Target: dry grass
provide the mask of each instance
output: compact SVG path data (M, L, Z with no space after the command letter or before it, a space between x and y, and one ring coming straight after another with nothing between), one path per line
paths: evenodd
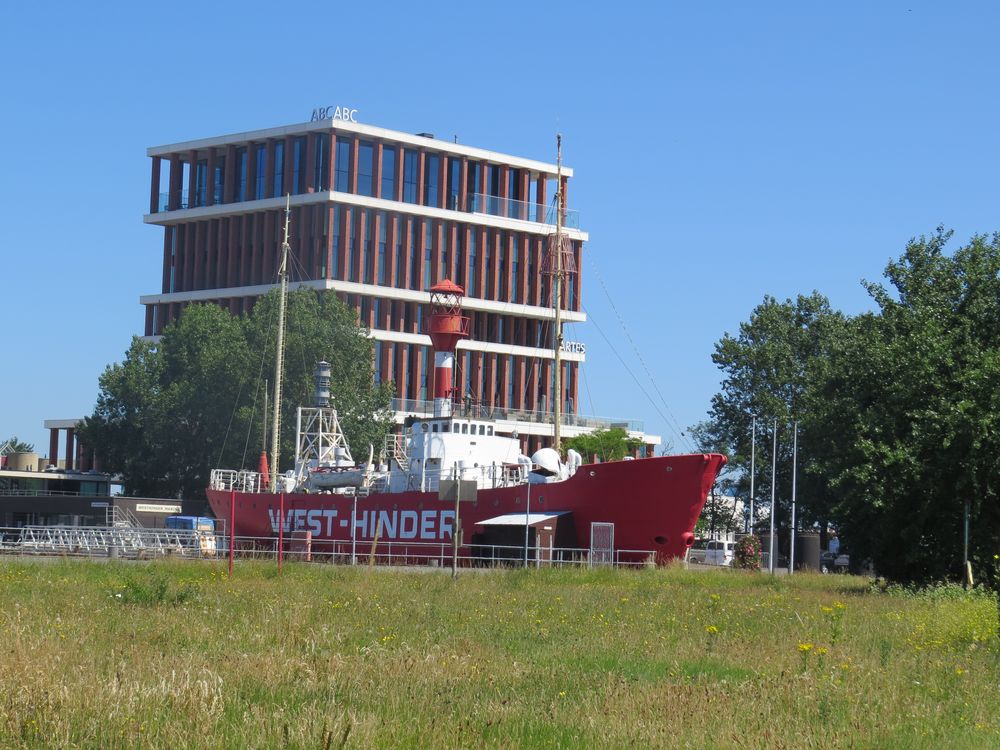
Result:
M0 665L0 747L232 747L619 747L920 748L1000 746L1000 662L994 601L947 590L922 594L872 593L865 581L841 576L797 576L793 579L673 569L622 572L553 570L466 573L455 584L444 574L291 565L279 579L271 564L244 563L230 581L221 565L183 563L121 564L16 562L0 561L3 649Z

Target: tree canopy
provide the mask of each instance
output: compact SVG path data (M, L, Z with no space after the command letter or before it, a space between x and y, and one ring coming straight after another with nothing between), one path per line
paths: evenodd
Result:
M97 407L80 429L81 439L98 450L108 469L122 473L127 490L133 495L194 497L203 494L212 468L254 468L265 442L264 384L273 378L278 297L275 291L259 299L249 315L239 318L213 304L190 305L155 345L135 337L122 362L110 365L100 377ZM289 468L293 457L297 406L311 403L315 362L325 360L331 364L331 392L348 442L357 452L379 442L390 426L393 385L374 383L372 343L352 312L332 294L302 290L289 293L286 324L280 452L282 468Z
M880 573L901 580L929 580L957 574L962 560L964 502L971 506L970 558L985 573L1000 544L1000 469L995 460L1000 443L1000 235L977 236L949 256L944 250L952 234L939 228L933 235L915 239L885 269L886 283L864 283L877 309L853 317L834 311L819 293L780 303L768 297L755 309L736 337L726 336L717 344L714 358L724 374L721 392L714 397L709 420L699 429L728 452L738 472L737 492L748 495L751 415L758 414L757 465L757 498L770 497L771 422L776 417L779 426L778 523L786 523L791 471L789 422L799 421L798 495L802 525L833 523L855 559L871 559Z
M563 440L563 446L565 450L573 449L579 452L587 463L595 456L603 462L620 460L627 456L631 456L642 447L641 439L630 437L625 429L618 427L602 430L597 430Z

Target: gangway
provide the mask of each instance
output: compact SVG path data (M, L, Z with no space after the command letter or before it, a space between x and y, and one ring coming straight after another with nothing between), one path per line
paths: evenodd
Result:
M68 554L90 556L118 556L140 558L171 555L193 557L214 556L216 550L215 535L194 530L174 529L151 529L127 526L88 527L54 526L27 526L20 529L20 540L14 545L20 552L46 554Z

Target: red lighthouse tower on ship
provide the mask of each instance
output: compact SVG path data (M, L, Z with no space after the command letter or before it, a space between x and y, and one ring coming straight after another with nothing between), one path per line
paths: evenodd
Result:
M443 279L430 289L431 298L428 330L435 353L434 388L434 417L446 417L451 415L452 401L454 391L453 375L455 352L458 341L469 336L469 318L462 314L462 299L465 289L448 279Z

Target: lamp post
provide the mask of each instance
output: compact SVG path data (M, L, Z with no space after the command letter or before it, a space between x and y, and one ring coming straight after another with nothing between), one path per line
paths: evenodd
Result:
M777 447L777 418L774 418L772 430L773 434L772 461L771 499L770 514L769 553L769 560L768 565L769 571L773 576L774 570L774 559L775 545L774 541L775 529L775 509L776 487L776 469Z
M791 542L789 562L789 575L793 574L795 557L796 516L796 490L797 468L797 421L793 421L793 447L792 490L791 501L792 505L791 524Z
M748 533L754 534L754 522L755 470L755 448L756 426L756 416L752 414L752 430L751 453L750 486L750 502L749 506Z

